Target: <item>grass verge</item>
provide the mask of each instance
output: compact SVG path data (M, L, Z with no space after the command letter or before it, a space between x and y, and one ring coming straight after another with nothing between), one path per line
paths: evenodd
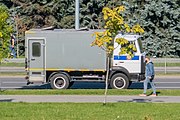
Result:
M167 63L166 66L169 67L180 67L180 63ZM157 67L164 67L165 65L165 63L154 63L154 66Z
M6 90L0 91L0 95L104 95L104 89L75 89L59 90L50 90L52 89L46 90L41 90L38 89L34 90ZM108 91L108 95L138 95L142 93L143 91L144 90L136 89L129 89L123 90L109 89ZM180 96L180 90L178 89L174 89L172 90L157 90L157 94L160 96ZM151 92L153 91L149 90L148 89L147 94L151 94Z
M179 118L180 104L170 103L172 104L166 103L167 104L162 103L156 104L158 103L109 103L105 105L102 105L102 103L10 103L6 102L4 103L0 103L0 115L2 120L55 120L59 120L57 119L64 120L178 120Z
M24 76L28 74L24 72L23 72L2 72L1 71L0 76Z
M25 63L2 63L1 62L0 67L24 67L25 65Z

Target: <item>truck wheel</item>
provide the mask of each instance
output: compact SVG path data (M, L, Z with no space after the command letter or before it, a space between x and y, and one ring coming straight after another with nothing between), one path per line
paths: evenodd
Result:
M128 88L129 84L129 81L127 76L121 73L119 73L114 75L113 75L110 82L110 85L112 89L124 89Z
M54 89L67 89L69 86L69 80L67 76L63 74L56 74L52 76L50 80L51 80L50 83L51 83L51 87Z

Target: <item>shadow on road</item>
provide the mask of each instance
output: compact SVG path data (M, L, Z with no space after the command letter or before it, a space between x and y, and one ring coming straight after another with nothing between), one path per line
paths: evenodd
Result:
M143 98L141 99L134 99L127 101L117 101L120 102L135 102L139 103L152 102L156 102L160 103L161 102L165 102L161 100L154 100L150 98L148 99Z
M14 100L12 99L0 99L0 102L12 102Z
M105 87L105 83L91 82L76 82L69 88L72 89L104 89ZM50 84L41 84L37 85L34 85L24 86L21 88L19 89L51 89L51 88ZM141 82L133 82L129 87L129 89L143 89L143 83ZM150 88L150 87L151 86L147 87Z

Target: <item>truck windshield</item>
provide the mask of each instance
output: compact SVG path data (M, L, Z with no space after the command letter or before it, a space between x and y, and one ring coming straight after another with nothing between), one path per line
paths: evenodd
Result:
M143 50L141 38L138 38L138 42L141 54L142 53L145 52Z

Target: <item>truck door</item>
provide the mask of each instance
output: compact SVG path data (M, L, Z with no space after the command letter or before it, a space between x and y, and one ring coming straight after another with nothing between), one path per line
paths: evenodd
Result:
M130 42L132 43L130 44L134 44L137 50L135 53L133 58L132 58L128 55L127 54L121 55L119 55L120 49L122 47L115 42L114 44L114 48L116 48L113 52L113 67L122 67L126 69L130 73L136 74L141 73L141 61L143 60L141 56L142 56L142 53L140 52L139 45L137 39L141 36L137 35L119 35L121 34L117 35L117 39L118 37L120 38L124 38L128 40Z
M45 82L45 39L39 38L32 38L28 39L28 54L29 70L29 82Z

